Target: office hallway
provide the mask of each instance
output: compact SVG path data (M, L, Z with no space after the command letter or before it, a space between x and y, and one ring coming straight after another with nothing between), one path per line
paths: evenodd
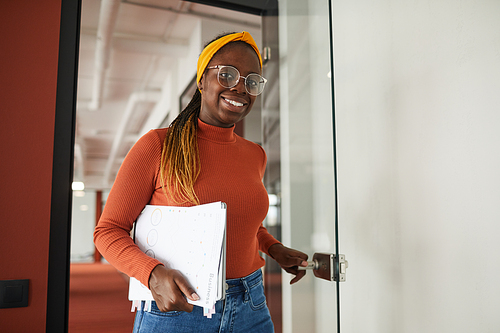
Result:
M69 333L91 332L94 333L128 333L132 332L134 317L135 313L131 313L131 303L128 299L128 283L120 273L113 266L106 264L71 264L70 273Z

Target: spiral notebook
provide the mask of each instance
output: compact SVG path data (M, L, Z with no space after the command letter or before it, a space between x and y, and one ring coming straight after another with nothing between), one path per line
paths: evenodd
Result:
M134 234L135 242L143 252L163 263L166 267L179 270L197 292L201 300L188 302L194 305L203 307L205 315L209 316L213 313L216 301L225 298L225 290L226 204L221 201L207 204L189 207L159 206L147 205L137 219ZM136 279L131 277L129 287L129 300L133 301L132 312L136 309L142 301L146 301L145 310L150 310L150 305L153 298L150 290Z

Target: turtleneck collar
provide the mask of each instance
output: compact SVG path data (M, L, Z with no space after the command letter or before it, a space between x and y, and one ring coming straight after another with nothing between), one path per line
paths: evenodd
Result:
M236 141L236 137L234 131L235 126L229 127L230 128L219 127L208 124L205 123L198 118L198 137L204 139L220 143L232 143Z

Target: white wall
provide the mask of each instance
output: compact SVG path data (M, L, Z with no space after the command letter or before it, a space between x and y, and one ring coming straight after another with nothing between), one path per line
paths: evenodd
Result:
M336 110L338 132L340 251L346 254L350 264L346 282L341 285L342 332L499 332L500 322L497 312L500 307L500 243L497 239L500 234L500 92L500 1L441 1L334 1Z

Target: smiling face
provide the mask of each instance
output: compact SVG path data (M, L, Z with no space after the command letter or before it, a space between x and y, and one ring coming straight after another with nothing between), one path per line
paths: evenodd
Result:
M218 69L207 69L203 75L198 85L199 88L202 93L201 107L199 117L202 121L208 124L220 127L230 127L242 119L250 112L256 97L248 94L244 85L244 79L240 77L240 80L236 86L231 88L225 88L220 85L217 78ZM241 76L245 77L251 73L261 73L259 59L252 47L245 43L241 42L234 42L226 45L217 52L206 67L211 67L219 65L229 65L238 69Z

